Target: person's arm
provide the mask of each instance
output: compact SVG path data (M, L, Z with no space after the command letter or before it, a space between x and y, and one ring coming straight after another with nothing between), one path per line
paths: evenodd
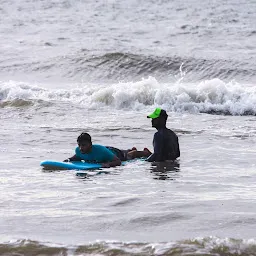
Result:
M73 156L69 158L64 160L63 162L68 162L77 161L81 161L81 158L76 155Z
M164 144L163 135L161 133L157 132L154 136L154 153L149 156L146 160L146 161L153 162L158 162L163 161L163 155L162 157L163 151L162 153Z
M176 158L180 157L180 154L179 141L177 136L177 151Z
M119 166L121 165L121 161L118 157L114 155L114 157L112 161L102 163L102 167L104 168L108 168L112 167Z

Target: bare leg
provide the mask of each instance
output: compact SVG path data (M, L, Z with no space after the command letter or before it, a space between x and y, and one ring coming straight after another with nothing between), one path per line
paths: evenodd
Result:
M143 151L133 150L132 150L127 153L127 157L128 159L132 159L144 157L147 157L151 155L151 152L146 148L145 147Z

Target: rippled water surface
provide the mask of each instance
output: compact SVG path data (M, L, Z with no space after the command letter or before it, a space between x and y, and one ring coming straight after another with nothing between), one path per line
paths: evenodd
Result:
M1 1L0 13L1 56L0 69L0 255L233 255L256 255L255 231L256 227L256 162L255 158L256 148L255 126L256 116L255 66L256 52L255 1L192 1L188 3L177 1L64 1L35 1L24 0L16 2ZM169 115L167 126L175 131L179 137L181 152L180 160L171 164L153 164L140 160L133 161L120 167L88 172L45 170L40 167L40 161L48 159L62 161L74 153L77 136L83 131L91 133L94 143L126 149L136 146L139 150L147 147L152 150L152 139L155 131L146 117L156 106L166 109Z

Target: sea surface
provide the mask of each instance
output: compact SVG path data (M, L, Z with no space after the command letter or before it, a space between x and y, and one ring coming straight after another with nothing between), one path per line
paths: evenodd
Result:
M0 0L0 255L10 256L59 255L153 255L256 256L256 23L256 0L179 1L155 0L51 0ZM181 156L177 163L167 164L152 163L136 160L120 167L106 169L99 173L92 171L80 174L75 170L71 171L45 170L39 165L45 159L61 161L73 155L80 132L90 132L94 143L126 149L136 146L140 150L147 146L152 151L152 140L155 132L146 116L157 107L165 108L169 116L167 124L179 137Z

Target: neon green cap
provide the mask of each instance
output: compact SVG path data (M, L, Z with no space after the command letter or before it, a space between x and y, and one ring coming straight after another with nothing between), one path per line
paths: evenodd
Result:
M161 113L161 108L156 108L154 112L148 115L147 118L151 118L154 119L159 117Z

